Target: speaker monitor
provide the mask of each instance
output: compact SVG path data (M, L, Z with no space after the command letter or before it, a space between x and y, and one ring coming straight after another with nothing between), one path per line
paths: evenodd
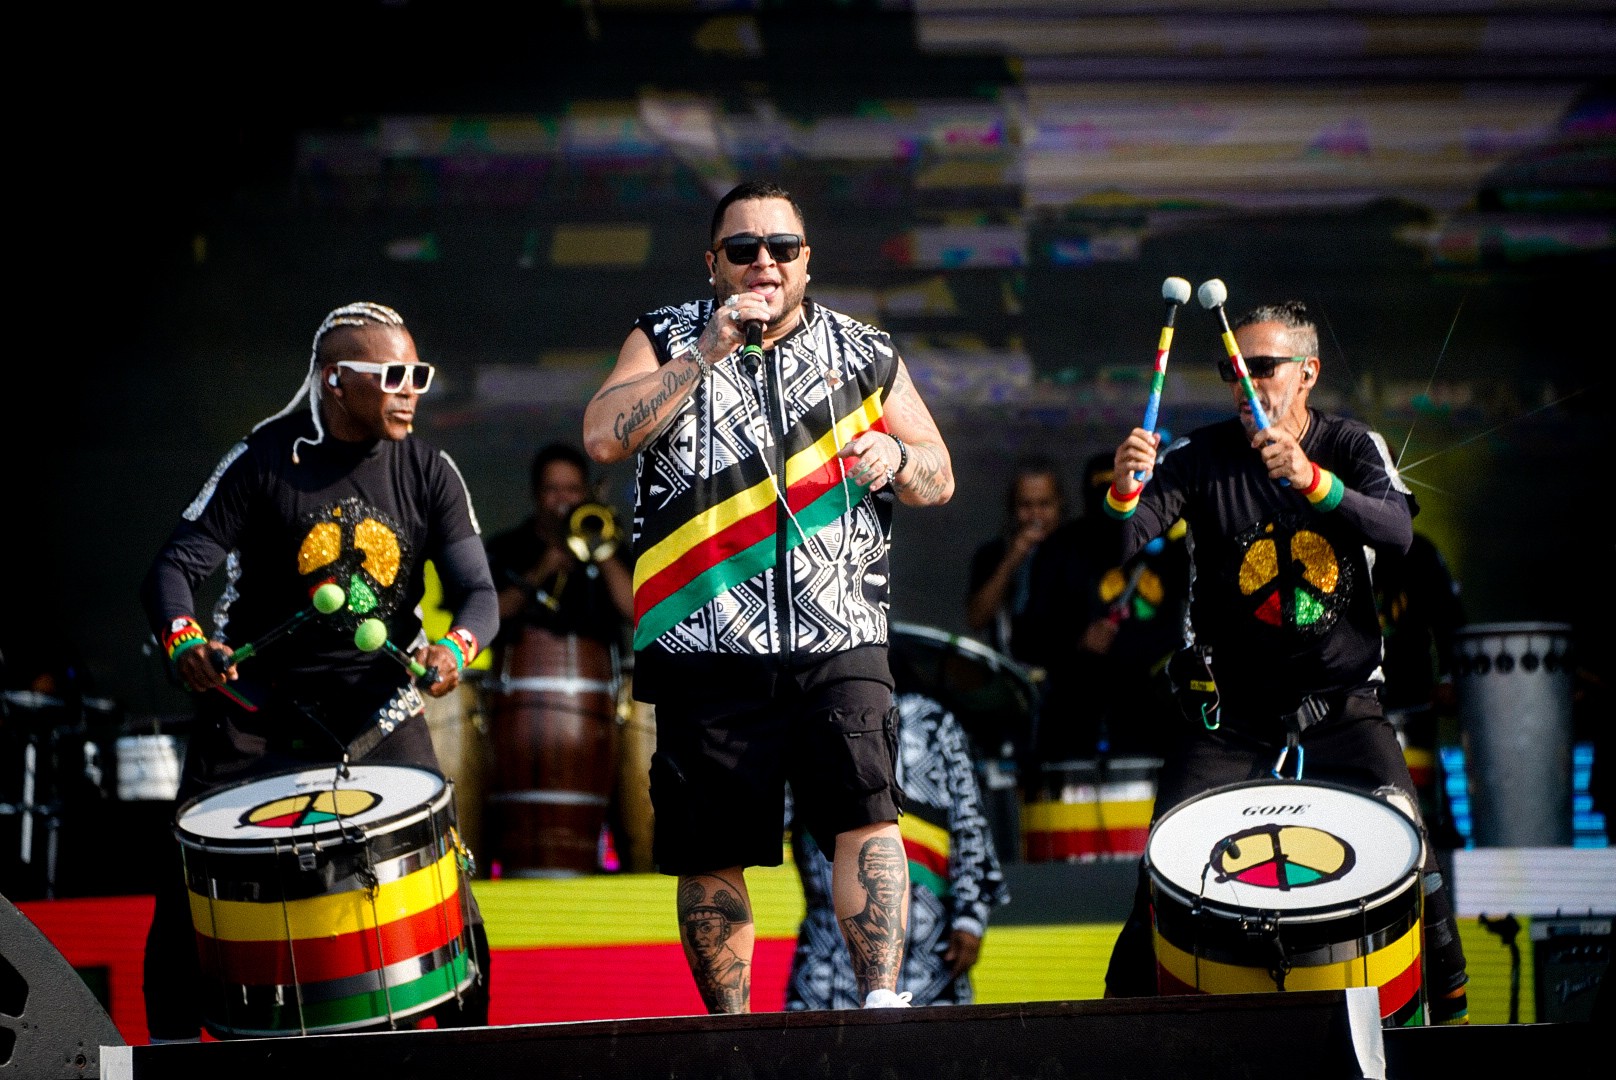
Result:
M101 1047L127 1044L84 980L30 920L0 895L0 1075L16 1075L50 1080L99 1076Z

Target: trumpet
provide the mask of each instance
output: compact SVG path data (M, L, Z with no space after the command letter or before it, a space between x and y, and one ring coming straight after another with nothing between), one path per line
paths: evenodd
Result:
M602 562L615 552L621 536L614 511L603 503L585 503L573 510L569 519L568 549L583 563Z

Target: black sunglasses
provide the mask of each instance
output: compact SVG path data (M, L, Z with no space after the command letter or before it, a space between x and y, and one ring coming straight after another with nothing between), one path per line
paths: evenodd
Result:
M780 233L761 237L749 234L738 234L721 239L711 250L715 253L722 249L728 262L735 265L750 265L755 261L762 246L766 244L772 259L782 263L794 261L800 255L803 239L799 234Z
M1278 357L1272 356L1251 356L1243 358L1247 369L1252 378L1267 378L1272 376L1280 365L1290 363L1299 363L1306 360L1307 356ZM1225 359L1218 361L1218 372L1222 380L1229 383L1237 382L1239 377L1231 360Z

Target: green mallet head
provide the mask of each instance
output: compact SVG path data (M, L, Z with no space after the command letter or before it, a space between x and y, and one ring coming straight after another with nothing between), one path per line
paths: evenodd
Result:
M354 639L356 647L365 652L373 652L383 647L387 641L387 627L382 620L375 618L369 618L360 623L355 632Z
M346 594L340 586L328 582L318 587L315 591L312 598L314 608L320 613L329 615L341 609L346 602Z

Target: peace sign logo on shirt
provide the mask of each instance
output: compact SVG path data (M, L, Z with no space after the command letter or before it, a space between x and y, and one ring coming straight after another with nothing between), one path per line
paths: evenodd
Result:
M412 555L395 522L358 498L349 498L321 509L305 517L307 530L297 553L299 575L321 581L331 581L345 589L348 602L330 621L342 629L353 629L361 620L372 617L389 618L403 606Z
M1333 626L1349 603L1353 581L1353 564L1341 559L1327 538L1309 528L1305 520L1287 516L1271 522L1259 524L1236 538L1237 547L1243 552L1237 574L1238 591L1251 602L1249 610L1260 624L1311 639L1320 637Z

